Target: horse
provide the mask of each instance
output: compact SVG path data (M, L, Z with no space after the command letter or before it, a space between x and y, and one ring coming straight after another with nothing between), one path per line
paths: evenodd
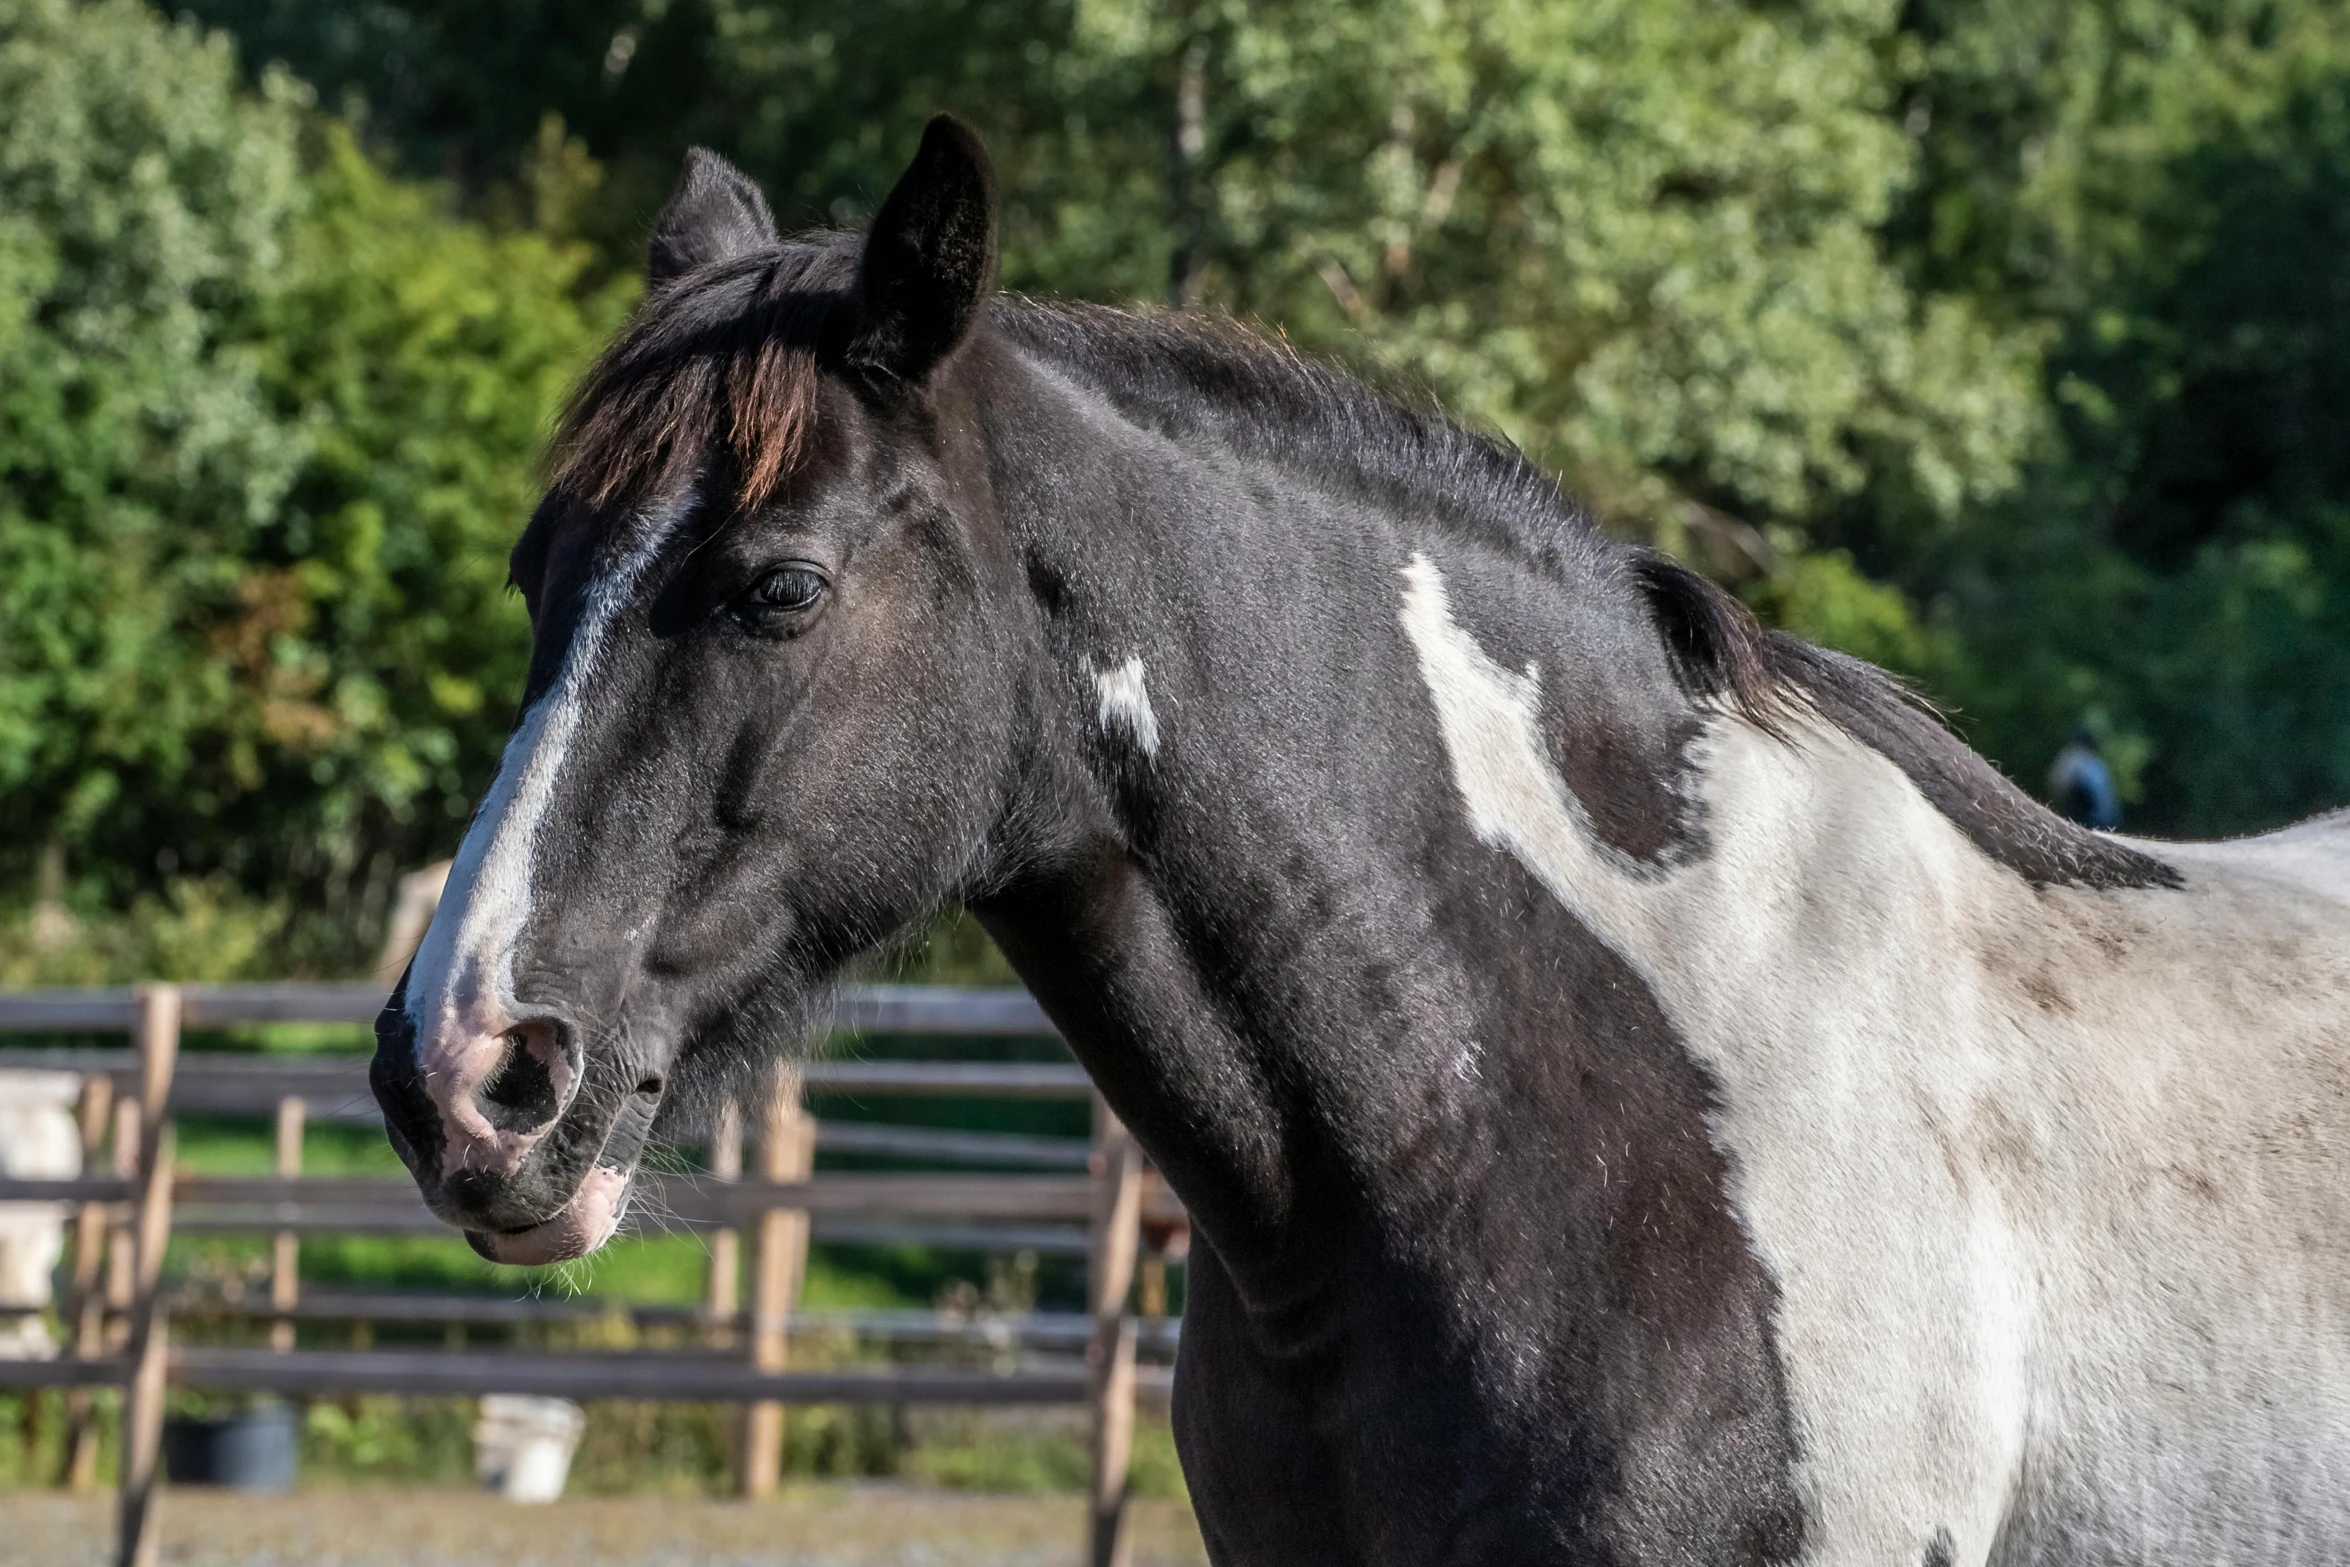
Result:
M940 118L864 232L782 236L754 183L698 149L652 232L645 302L577 389L510 568L535 634L518 721L419 950L379 1021L373 1091L429 1206L492 1260L536 1264L589 1252L613 1233L648 1135L702 1113L782 1036L813 1025L842 966L953 903L980 920L1190 1212L1196 1230L1171 1417L1204 1541L1222 1567L1346 1564L2199 1564L2350 1561L2350 813L2231 844L2133 842L2068 823L2026 797L1888 675L1759 626L1735 597L1659 553L1610 537L1514 449L1226 321L1030 300L998 289L995 177L975 136Z

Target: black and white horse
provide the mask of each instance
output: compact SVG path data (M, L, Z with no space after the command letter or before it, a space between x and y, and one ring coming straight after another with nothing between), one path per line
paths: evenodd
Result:
M2074 827L2031 803L1872 669L1759 630L1732 600L1664 559L1608 540L1515 454L1226 326L992 295L995 203L982 149L940 120L867 234L780 238L756 189L701 153L657 226L647 304L585 383L558 443L552 488L512 555L537 638L521 719L419 955L381 1022L375 1091L430 1204L493 1259L543 1262L603 1243L656 1117L691 1114L781 1028L800 1024L844 962L953 899L975 909L1187 1204L1198 1227L1174 1418L1199 1518L1219 1564L2185 1564L2350 1562L2350 817L2222 846L2131 843Z

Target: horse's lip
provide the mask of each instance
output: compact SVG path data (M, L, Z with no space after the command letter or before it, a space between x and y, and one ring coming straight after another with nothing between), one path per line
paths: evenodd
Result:
M626 1211L634 1169L643 1151L660 1098L658 1091L632 1093L608 1129L597 1159L571 1196L556 1210L531 1223L496 1229L462 1227L470 1248L487 1260L516 1265L537 1265L574 1258L599 1248L616 1233Z
M564 1207L537 1224L491 1231L468 1229L464 1232L471 1249L488 1260L506 1265L535 1266L567 1261L598 1249L615 1234L626 1211L630 1176L625 1172L602 1164L593 1167Z

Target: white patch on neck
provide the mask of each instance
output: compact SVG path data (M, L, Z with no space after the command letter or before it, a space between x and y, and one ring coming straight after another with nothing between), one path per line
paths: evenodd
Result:
M1159 728L1145 685L1145 667L1138 655L1111 670L1094 671L1089 660L1080 665L1093 681L1098 699L1097 719L1105 735L1123 729L1146 758L1154 760L1159 746Z
M513 988L515 951L531 910L533 863L541 827L580 723L583 702L612 623L633 597L643 571L693 503L691 497L673 506L628 555L592 586L556 679L531 707L505 749L497 775L478 808L452 864L439 908L416 952L406 999L426 1075L455 1066L436 1059L436 1045L454 1049L475 1038L498 1034L522 1021Z
M1517 856L1562 901L1609 939L1635 935L1646 921L1652 877L1600 842L1583 808L1551 767L1539 733L1540 687L1538 667L1530 663L1522 674L1502 668L1452 616L1442 575L1427 555L1415 553L1403 573L1407 586L1400 615L1437 713L1447 753L1472 829L1481 842Z

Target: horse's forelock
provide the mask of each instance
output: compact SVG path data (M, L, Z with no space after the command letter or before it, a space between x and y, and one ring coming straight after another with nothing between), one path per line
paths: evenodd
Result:
M597 513L632 508L691 483L717 446L733 460L739 506L752 507L767 501L805 459L818 402L819 352L850 299L855 255L829 236L696 270L655 291L582 380L567 406L551 451L550 487Z

